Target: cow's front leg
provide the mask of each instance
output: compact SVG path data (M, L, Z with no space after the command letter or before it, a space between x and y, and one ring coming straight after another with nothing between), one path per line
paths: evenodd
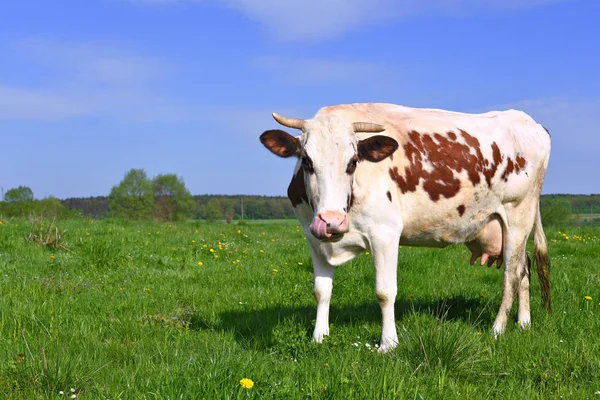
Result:
M311 252L314 270L314 289L313 293L317 304L317 312L315 328L313 334L313 341L320 343L323 341L323 337L329 335L329 312L333 283L333 279L335 267L331 265L315 250L311 248Z
M395 322L394 306L397 293L397 269L398 247L398 240L393 240L386 243L373 243L373 256L375 268L375 292L377 300L380 304L382 315L382 330L381 343L379 348L379 352L387 352L395 348L398 343L398 339Z

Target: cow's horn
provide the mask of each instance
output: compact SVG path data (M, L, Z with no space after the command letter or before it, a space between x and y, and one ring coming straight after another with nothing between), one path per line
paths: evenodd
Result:
M354 122L353 124L353 128L355 132L375 133L384 131L386 128L382 125L374 123L366 122Z
M303 129L303 128L305 124L305 120L301 119L285 117L280 115L276 113L272 113L273 117L276 121L282 125L290 128L299 129Z

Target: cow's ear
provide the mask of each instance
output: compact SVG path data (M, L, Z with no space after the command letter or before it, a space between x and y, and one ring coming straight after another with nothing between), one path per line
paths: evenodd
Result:
M298 156L301 148L299 139L282 130L267 130L260 136L260 140L263 145L272 152L280 157L287 158L291 156Z
M398 144L396 140L390 137L381 135L376 135L363 140L359 140L358 145L358 156L360 160L367 160L373 162L378 162L389 156L398 148Z

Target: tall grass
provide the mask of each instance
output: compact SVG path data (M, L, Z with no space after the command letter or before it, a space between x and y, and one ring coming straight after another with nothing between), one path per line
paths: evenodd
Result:
M396 313L400 344L395 351L381 356L376 350L381 332L380 310L375 299L372 259L366 253L336 271L331 313L331 333L320 346L310 341L316 311L312 294L312 266L301 230L295 223L244 224L168 223L79 220L55 221L67 249L40 245L25 239L32 229L29 220L12 219L0 225L0 398L60 398L65 397L96 398L328 398L428 399L501 398L593 398L600 385L600 282L598 232L592 228L547 231L552 261L553 316L542 313L537 279L532 277L532 329L523 332L517 325L515 306L506 334L495 341L489 333L501 298L502 271L468 265L468 251L462 247L439 249L400 248ZM255 386L246 389L239 383L242 378L250 378Z

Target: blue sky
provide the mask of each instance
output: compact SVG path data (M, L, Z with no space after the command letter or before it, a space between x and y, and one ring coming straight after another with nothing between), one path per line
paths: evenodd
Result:
M262 147L257 137L265 130L277 127L271 112L307 119L324 105L371 101L472 112L511 108L523 109L551 131L553 146L544 193L600 193L600 22L600 2L569 0L58 0L24 0L5 2L0 7L0 184L5 190L20 185L30 185L37 198L107 195L130 168L144 168L151 177L161 172L181 175L192 193L285 195L294 161L278 159Z

